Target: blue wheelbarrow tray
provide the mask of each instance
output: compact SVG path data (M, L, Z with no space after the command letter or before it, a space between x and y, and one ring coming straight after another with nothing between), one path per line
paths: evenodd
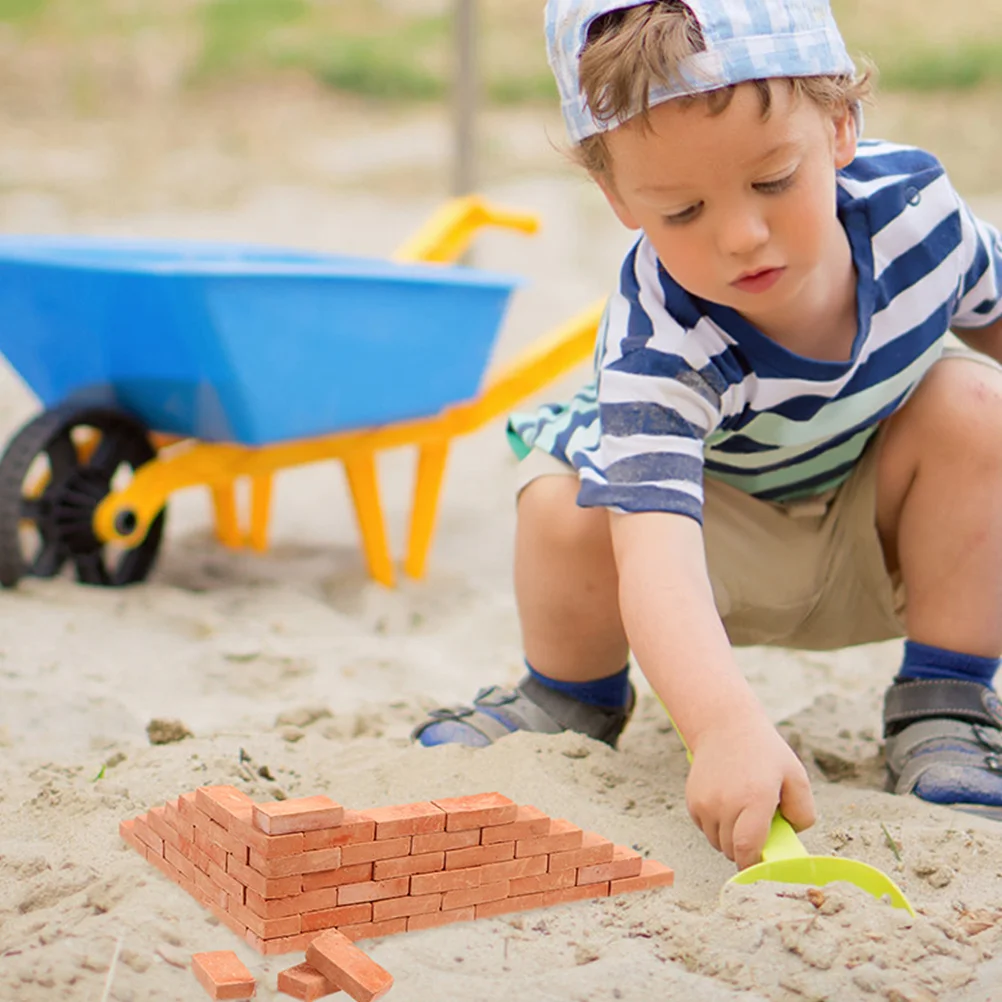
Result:
M127 411L152 430L206 441L264 445L427 416L477 394L517 279L472 269L401 264L379 259L327 255L255 246L168 241L128 241L92 238L0 237L0 352L48 409L63 403L93 404Z

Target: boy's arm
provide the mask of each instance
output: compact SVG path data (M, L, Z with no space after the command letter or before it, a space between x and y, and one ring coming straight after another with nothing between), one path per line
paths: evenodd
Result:
M983 328L971 329L954 328L954 332L968 347L985 354L1002 364L1002 318Z
M652 513L611 514L612 536L620 580L620 604L628 639L642 669L674 721L693 755L687 787L687 804L692 817L711 843L743 868L758 862L777 805L795 828L808 828L814 821L813 799L804 767L776 731L736 665L724 628L716 611L705 562L702 529L697 521L681 514Z

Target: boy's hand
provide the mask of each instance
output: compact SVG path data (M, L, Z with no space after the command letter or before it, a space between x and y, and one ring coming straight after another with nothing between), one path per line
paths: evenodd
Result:
M815 821L814 801L806 771L800 761L763 715L760 719L733 722L701 733L693 754L691 770L686 788L688 809L693 819L712 845L743 869L759 862L776 807L797 831L810 827Z

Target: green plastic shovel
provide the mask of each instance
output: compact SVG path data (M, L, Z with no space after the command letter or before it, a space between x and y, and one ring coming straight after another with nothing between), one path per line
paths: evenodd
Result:
M777 811L772 820L769 833L762 852L762 861L735 874L727 883L738 885L748 885L763 881L821 886L832 882L843 881L854 885L878 899L887 897L892 906L903 909L914 917L914 910L902 891L885 873L867 863L834 857L809 855L790 823ZM670 720L685 748L687 757L691 763L691 753L669 714Z

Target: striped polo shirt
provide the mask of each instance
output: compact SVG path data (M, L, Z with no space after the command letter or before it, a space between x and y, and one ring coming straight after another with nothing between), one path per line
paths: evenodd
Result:
M685 514L701 521L704 474L759 498L781 502L823 494L845 481L882 420L898 409L942 353L947 329L978 329L1002 317L1002 239L996 229L977 219L952 187L940 163L924 150L878 141L866 141L851 164L838 173L838 215L848 237L857 274L857 331L848 361L817 360L794 354L766 336L732 309L701 300L685 292L662 267L650 242L643 236L624 260L618 292L611 297L599 332L595 379L569 402L511 417L508 434L518 455L537 447L576 467L580 478L579 504L628 512L661 511Z

